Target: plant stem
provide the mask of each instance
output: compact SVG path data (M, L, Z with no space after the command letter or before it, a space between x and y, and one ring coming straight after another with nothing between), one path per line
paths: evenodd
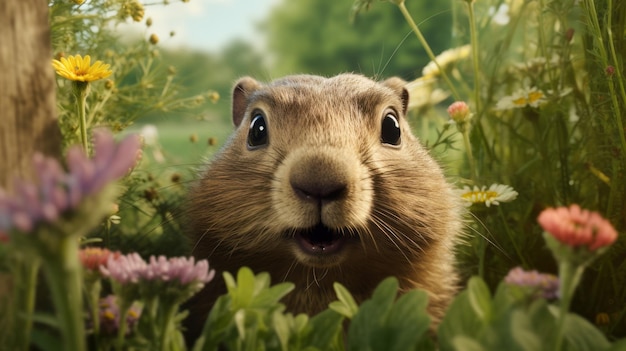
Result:
M175 303L165 303L167 304L160 303L159 307L160 311L159 321L160 337L160 344L159 350L164 351L171 350L171 337L175 332L174 320L179 306Z
M485 263L486 243L486 239L482 236L478 238L479 242L479 261L478 272L479 276L483 279L485 279L485 272L484 274L485 267Z
M78 243L77 238L69 234L58 238L58 242L57 251L50 254L43 267L51 292L64 344L62 348L66 350L71 350L78 351L85 350L85 343L84 322L82 316L82 274L79 260Z
M99 304L101 288L101 283L100 279L96 278L95 279L86 279L87 295L91 315L91 319L93 326L93 331L94 337L96 341L96 345L100 346L100 327Z
M130 309L132 306L133 301L128 301L124 298L118 295L119 317L119 326L117 335L117 339L115 345L116 350L120 351L124 350L124 344L127 331L128 330L127 319Z
M505 231L510 242L512 243L516 253L521 262L524 268L525 267L529 267L529 266L522 252L514 238L515 235L511 231L506 221L506 218L504 212L501 207L502 206L498 206L497 205L499 214L502 220Z
M611 57L613 61L613 65L615 69L615 75L617 78L621 96L622 98L622 104L626 103L626 89L624 85L624 80L621 71L621 67L620 60L618 60L613 39L612 28L613 0L608 0L607 23L608 41ZM621 124L621 120L619 120L618 123L620 127L620 132L622 144L623 148L626 146L626 142L624 139L624 130ZM626 149L622 150L626 153Z
M86 99L88 94L89 82L80 82L76 81L74 85L75 93L77 104L77 112L79 120L81 143L85 151L86 155L89 155L89 144L87 134L86 107Z
M480 116L481 109L480 90L480 79L479 60L479 56L478 37L476 29L474 9L473 5L473 1L467 1L468 9L469 20L470 34L472 53L473 66L474 74L474 88L475 110L476 115Z
M470 128L467 126L463 128L462 133L465 147L467 154L468 159L470 166L471 177L470 177L475 184L477 180L477 178L476 169L471 145L469 137Z
M25 257L21 254L20 257L16 258L15 267L16 286L14 290L15 318L15 324L13 327L16 332L15 341L14 345L20 350L29 350L30 338L30 334L32 329L37 280L37 276L40 266L40 262L38 258Z
M572 299L576 288L582 276L585 266L571 262L570 260L560 260L559 265L560 293L560 302L558 319L557 324L557 330L554 351L561 351L563 344L563 335L565 323Z
M410 14L403 1L397 4L404 17L422 45L430 59L435 63L441 74L446 83L450 89L455 99L460 102L461 98L453 84L447 74L442 68L437 61L435 56L432 51L428 43L425 38L416 24L413 20Z

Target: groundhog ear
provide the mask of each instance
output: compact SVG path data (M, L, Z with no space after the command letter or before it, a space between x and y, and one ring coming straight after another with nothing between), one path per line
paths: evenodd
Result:
M407 112L409 100L409 95L408 91L406 87L407 82L400 78L396 77L392 77L382 82L382 86L383 85L393 90L396 94L401 99L402 103L403 114L406 114Z
M251 93L258 89L260 85L257 81L250 77L242 77L236 84L233 90L232 103L232 117L234 125L238 127L243 119L248 103L248 99Z

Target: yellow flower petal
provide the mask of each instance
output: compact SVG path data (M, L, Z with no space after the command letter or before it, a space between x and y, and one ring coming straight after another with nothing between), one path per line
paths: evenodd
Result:
M52 64L58 75L69 80L85 82L90 82L111 76L112 72L109 68L110 64L105 64L100 61L95 61L93 65L91 65L91 58L88 54L84 58L80 55L70 56L67 58L63 57L59 60L52 60Z

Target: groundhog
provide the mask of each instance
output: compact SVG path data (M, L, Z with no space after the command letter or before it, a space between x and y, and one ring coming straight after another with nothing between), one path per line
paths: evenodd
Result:
M396 276L403 292L417 287L426 290L430 296L429 312L437 324L455 291L457 276L454 267L454 244L461 231L461 207L441 169L412 133L406 117L409 96L402 80L397 78L376 82L360 75L344 74L329 78L309 75L290 76L264 84L248 77L240 79L234 88L232 99L232 118L237 130L202 173L190 192L188 218L193 256L208 260L219 276L193 299L187 328L200 330L211 306L225 290L220 272L227 271L235 274L240 267L247 266L256 272L269 272L273 283L287 281L295 283L295 289L283 299L288 311L313 315L327 308L336 298L332 283L341 282L359 302L367 299L380 281L389 276Z

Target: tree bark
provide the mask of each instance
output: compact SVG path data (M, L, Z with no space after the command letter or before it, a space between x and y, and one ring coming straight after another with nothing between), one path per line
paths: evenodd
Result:
M60 156L61 136L57 122L54 73L51 64L51 44L47 0L0 0L0 188L11 189L14 177L32 179L31 162L33 154L37 151L56 157ZM6 312L11 310L12 300L13 280L9 274L0 271L0 330L11 331L11 316ZM0 349L3 349L11 333L0 332Z
M52 55L47 0L0 0L0 7L0 187L10 188L13 177L31 178L31 159L35 151L58 157L60 153L61 137L57 122L54 73L51 64Z

